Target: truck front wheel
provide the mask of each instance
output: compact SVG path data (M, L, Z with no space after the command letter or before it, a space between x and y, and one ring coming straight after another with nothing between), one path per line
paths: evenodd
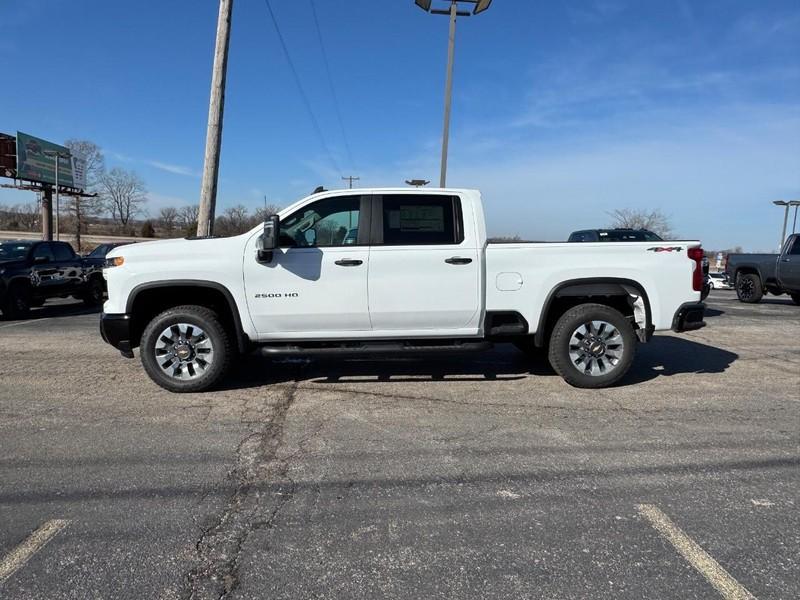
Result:
M560 317L553 330L550 338L549 359L553 368L570 385L581 388L600 388L612 385L625 375L631 366L635 354L636 338L632 325L627 318L615 309L599 304L588 303L571 308Z
M232 357L233 349L229 334L214 311L202 306L189 305L175 307L165 311L153 318L143 332L140 345L141 359L145 370L152 380L164 389L177 393L206 391L220 381L227 372Z
M738 299L744 303L758 303L762 299L763 293L763 287L759 276L755 274L740 274L736 281L736 290Z

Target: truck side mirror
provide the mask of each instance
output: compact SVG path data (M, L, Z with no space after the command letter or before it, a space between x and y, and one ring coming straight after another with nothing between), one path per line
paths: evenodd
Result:
M257 261L264 263L272 262L274 250L277 246L277 242L280 229L280 221L278 215L270 215L264 222L263 232L258 241L258 248Z

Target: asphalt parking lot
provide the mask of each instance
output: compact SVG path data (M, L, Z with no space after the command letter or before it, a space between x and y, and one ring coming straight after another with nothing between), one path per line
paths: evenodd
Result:
M712 292L707 328L683 335L662 335L640 349L633 369L619 387L594 392L570 388L543 363L531 363L509 345L481 355L403 361L242 361L226 389L199 395L172 395L150 383L137 360L126 360L99 339L96 315L77 305L45 306L24 322L0 321L0 598L796 598L800 596L800 307L773 296L760 305L741 305L731 292Z

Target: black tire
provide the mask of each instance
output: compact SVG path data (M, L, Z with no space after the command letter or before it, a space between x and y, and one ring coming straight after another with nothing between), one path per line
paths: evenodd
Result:
M791 293L790 296L792 300L796 305L800 305L800 293Z
M102 279L98 277L93 277L88 283L88 290L82 297L84 304L88 306L94 307L102 305L104 300L104 287Z
M758 303L762 299L764 290L760 277L756 274L741 274L737 277L736 284L736 291L739 301L746 303Z
M8 291L2 306L3 315L6 320L10 320L26 318L29 314L30 310L30 295L24 286L18 284L11 287Z
M149 376L156 384L169 391L178 393L199 392L207 390L219 382L228 371L234 352L230 334L223 325L214 311L206 307L193 305L185 305L169 309L154 317L147 325L142 335L140 346L141 359L145 370ZM192 379L182 379L169 374L162 369L157 354L157 345L162 338L161 334L166 330L179 324L186 324L203 331L209 340L213 353L213 360L197 375L198 369L191 373ZM191 371L187 366L186 373Z
M587 303L571 308L559 318L550 336L549 359L551 366L569 384L575 387L592 389L606 387L614 384L626 374L632 363L635 355L637 339L632 325L628 319L617 310L601 304ZM569 353L579 349L571 344L572 336L578 334L580 328L584 329L584 338L590 341L596 337L602 345L603 350L601 355L593 358L588 361L598 367L598 374L592 374L577 366ZM593 328L595 332L590 334L586 327L594 321L601 321L611 325L614 329L610 330L606 327ZM606 347L609 353L605 355L606 341L614 341ZM604 335L609 335L610 339L604 339ZM621 343L616 342L619 336ZM619 335L613 334L615 329ZM615 357L617 362L613 363Z

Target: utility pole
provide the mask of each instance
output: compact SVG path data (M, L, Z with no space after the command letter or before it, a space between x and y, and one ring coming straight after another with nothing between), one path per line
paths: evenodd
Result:
M353 176L350 176L346 177L341 177L342 180L349 181L349 189L353 189L353 181L359 181L361 177Z
M198 219L197 236L208 236L213 234L214 221L223 120L225 86L233 0L220 0L215 50L213 66L204 163Z

